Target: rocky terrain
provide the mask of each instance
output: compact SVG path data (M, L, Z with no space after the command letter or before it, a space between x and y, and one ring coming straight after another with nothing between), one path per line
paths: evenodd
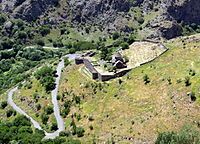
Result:
M145 0L71 0L67 1L61 0L1 0L1 11L11 14L11 16L16 18L20 18L29 22L34 21L38 19L40 24L58 24L64 22L69 22L78 25L95 25L100 26L108 31L121 30L127 32L131 32L133 28L132 27L132 22L137 20L135 13L130 13L131 9L138 7L142 13L142 17L148 15L153 12L157 12L156 18L153 18L147 21L145 27L153 31L147 36L150 38L161 37L159 36L169 39L181 35L182 29L180 23L187 24L200 24L200 8L199 10L200 5L199 1L195 0L151 0L153 1Z

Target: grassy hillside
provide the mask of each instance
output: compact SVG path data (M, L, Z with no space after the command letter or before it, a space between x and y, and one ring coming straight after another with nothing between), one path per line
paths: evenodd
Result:
M83 73L82 66L78 67L70 66L64 70L60 87L61 105L68 100L74 100L74 97L80 97L81 103L73 104L71 106L70 112L66 118L66 126L70 129L69 123L74 120L77 126L81 126L86 130L85 135L81 138L84 142L93 141L99 142L112 141L125 143L136 142L154 142L159 132L170 131L172 130L177 131L185 125L189 125L198 126L200 121L199 113L200 111L199 106L200 98L199 100L200 62L199 54L200 50L200 42L198 42L199 34L193 38L180 38L166 42L165 44L170 50L154 61L133 70L125 77L104 83L95 82L91 80ZM144 84L144 77L146 74L150 81L148 84ZM193 93L192 94L188 96L189 93Z

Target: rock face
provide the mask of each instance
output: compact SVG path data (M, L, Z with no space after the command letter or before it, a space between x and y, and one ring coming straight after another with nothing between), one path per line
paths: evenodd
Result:
M161 37L159 36L169 39L180 35L182 30L179 24L181 22L187 24L191 24L193 23L200 24L200 4L199 0L139 0L66 0L4 0L0 0L1 11L9 13L12 16L16 18L20 18L29 22L34 21L38 19L41 24L57 24L61 22L66 21L77 25L88 24L93 25L97 25L107 30L121 30L127 32L131 32L131 28L127 25L135 20L134 15L130 15L130 8L138 6L142 11L142 15L147 15L152 12L159 11L159 15L155 18L150 19L147 26L154 32L149 36L150 38Z
M3 12L7 12L12 14L12 16L16 18L20 18L24 20L31 21L33 21L37 19L40 15L44 14L46 10L52 6L54 6L59 3L57 2L60 0L2 0L1 3L1 9Z
M96 19L100 18L100 17L104 19L105 21L107 17L111 19L107 19L108 21L113 19L117 14L119 12L128 12L131 6L131 4L129 1L125 0L88 0L87 2L82 0L71 0L69 3L70 7L74 8L71 11L73 20L77 21L77 22L96 21Z
M200 24L200 1L198 0L188 0L186 1L185 1L181 3L175 4L177 3L173 3L173 5L169 6L168 10L167 10L169 14L173 17L178 21L180 22L182 21L188 24L194 23L199 24Z

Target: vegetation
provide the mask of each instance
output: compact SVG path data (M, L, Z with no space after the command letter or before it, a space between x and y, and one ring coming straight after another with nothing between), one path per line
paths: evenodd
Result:
M56 139L52 140L43 140L44 136L44 132L37 129L32 129L30 121L25 117L23 116L17 116L13 121L9 122L0 122L0 143L4 144L5 143L19 143L30 144L28 143L37 144L56 144L69 143L80 144L80 141L72 139L73 138L65 138L57 137ZM55 126L53 124L51 128L55 130Z
M159 134L157 139L155 143L156 144L187 144L196 143L194 144L200 143L200 135L199 131L198 131L194 128L190 126L186 126L183 128L178 132L164 132Z
M55 73L56 73L53 69L53 68L49 66L45 66L41 68L35 73L35 78L40 81L40 82L45 88L47 92L49 92L55 88L55 80L54 76L55 78Z
M109 132L113 134L112 141L119 141L122 143L130 143L139 139L144 141L153 139L158 136L158 132L171 131L178 134L183 124L189 124L195 127L199 127L199 122L198 118L199 108L198 109L199 101L199 58L198 54L200 51L193 46L199 46L199 43L187 43L190 39L188 38L185 42L187 47L183 49L182 39L176 39L172 42L164 43L170 49L159 58L149 63L136 68L127 75L122 78L103 83L91 81L85 74L83 69L79 66L72 65L63 70L63 74L59 89L60 100L59 100L62 110L64 109L64 104L68 107L68 101L71 103L70 107L67 111L68 116L64 118L69 128L71 123L73 120L77 127L81 126L85 129L85 133L81 140L85 143L92 143L92 141L99 142L111 140L111 135L109 138L101 137L104 134ZM72 101L75 96L77 96L81 98L80 104L76 104ZM186 86L185 82L185 77L189 77L190 86ZM80 113L81 119L77 118ZM116 121L112 121L114 117ZM71 126L72 132L74 128ZM123 139L125 137L128 139Z

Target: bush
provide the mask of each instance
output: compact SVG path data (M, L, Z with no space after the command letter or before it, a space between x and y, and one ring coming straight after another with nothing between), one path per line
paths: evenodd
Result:
M129 48L129 44L125 42L123 43L120 44L120 45L123 51L124 50Z
M13 115L14 111L11 109L7 111L6 110L6 115L7 117L11 117Z
M151 81L150 80L147 74L145 74L143 78L144 83L147 84Z
M45 46L45 44L43 40L42 39L38 39L37 41L36 39L36 44L40 46Z
M60 32L61 35L66 34L64 33L68 30L66 28L62 28L61 27Z
M50 33L50 28L47 26L43 26L39 28L39 31L42 36L44 36Z
M139 24L143 24L144 22L144 18L143 17L139 17L137 20Z
M41 115L41 119L43 124L47 124L49 117L49 116L44 113L42 114Z
M114 32L112 36L113 40L114 40L118 39L120 35L119 34L118 32Z
M62 42L62 40L58 40L53 42L53 47L56 47L54 48L58 47L59 47L59 48L64 46Z
M18 33L18 38L21 39L26 39L27 38L27 34L24 32L22 31Z
M96 45L90 42L86 41L80 41L75 43L74 42L73 46L77 52L78 51L85 50L95 49L98 47Z
M11 49L12 48L14 43L13 42L11 39L7 38L3 38L1 44L3 50L7 49Z
M18 117L14 119L13 124L13 125L17 127L26 126L31 126L31 122L30 121L27 117L21 115L19 116Z
M41 105L39 104L38 105L37 103L36 108L38 112L41 108Z
M191 78L187 76L186 78L185 76L185 85L186 87L191 85L190 79Z
M200 133L194 128L190 126L186 126L182 128L178 133L174 132L164 132L159 134L155 143L156 144L195 144L200 143Z
M52 114L54 111L52 106L49 106L45 108L45 113L48 115Z
M135 43L135 37L132 35L128 38L127 42L130 46L134 41Z
M56 123L52 123L51 130L52 131L56 131L58 128Z
M195 76L196 73L195 70L190 69L189 71L189 75L194 76Z
M0 25L3 25L6 21L6 16L2 14L0 14Z
M7 105L7 101L3 101L0 106L2 110L3 109L6 108L8 104Z
M64 64L66 68L70 63L69 59L66 57L64 59Z
M55 87L55 78L54 80L55 72L52 68L48 66L45 66L41 68L35 73L35 78L40 81L40 83L44 86L46 91L48 92L54 89Z
M81 127L76 127L76 133L78 137L80 137L84 136L84 134L85 130Z

